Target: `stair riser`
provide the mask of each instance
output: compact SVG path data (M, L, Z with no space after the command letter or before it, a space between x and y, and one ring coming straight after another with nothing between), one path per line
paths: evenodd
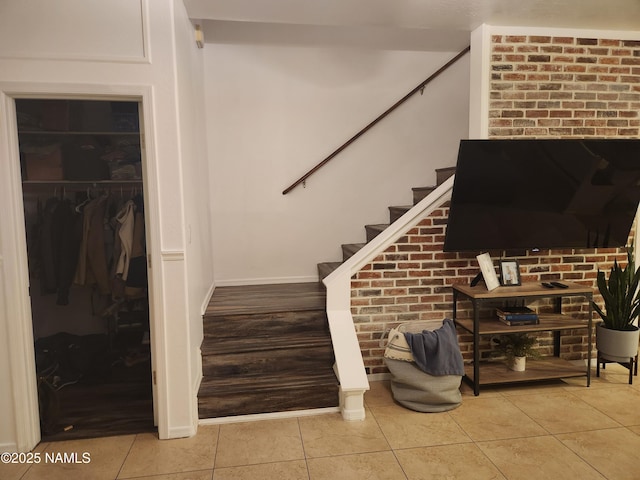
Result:
M397 207L389 207L390 221L390 223L393 223L397 220L409 210L409 208Z
M415 206L418 203L435 190L435 187L431 187L427 188L419 188L413 189L413 202Z
M441 185L443 183L450 177L455 174L455 171L456 167L445 167L447 168L436 169L436 173L437 185Z
M312 332L328 332L328 321L325 311L302 311L300 312L288 312L268 314L216 316L217 317L206 316L204 320L204 334L215 339L251 337L259 336L262 334L274 337L290 334L304 334Z
M339 406L338 386L292 387L266 392L262 392L235 394L222 394L216 397L199 398L199 415L200 419L263 413L313 409L318 408L335 407Z
M371 226L367 225L366 227L365 225L367 243L371 241L383 231L385 229L378 226Z
M309 371L302 373L292 373L286 376L272 375L264 375L256 377L252 376L238 376L231 378L206 376L202 380L199 392L199 397L215 397L227 394L266 392L277 390L317 386L337 385L336 377L331 366L319 371Z
M203 356L203 375L207 377L250 376L278 375L285 379L287 375L298 374L303 375L309 372L315 372L332 365L334 361L333 349L330 344L322 347L309 348L304 350L296 349L291 349L262 352L242 352L234 354L214 355Z
M346 244L342 245L343 261L347 260L361 249L365 244L363 243L359 243L355 244Z
M204 341L201 346L202 356L226 354L233 354L241 352L267 352L275 350L288 349L306 349L331 345L331 339L328 332L311 332L304 335L273 337L269 335L259 336L255 336L251 339L243 338L226 338L219 341L215 338L206 336Z

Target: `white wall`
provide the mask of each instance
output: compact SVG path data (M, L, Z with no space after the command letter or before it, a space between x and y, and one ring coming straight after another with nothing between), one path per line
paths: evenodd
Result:
M157 372L159 433L161 438L193 435L197 424L194 383L199 376L198 351L201 328L198 324L201 306L211 288L212 274L206 271L211 256L207 239L209 225L206 213L198 212L197 227L202 240L188 244L186 222L196 223L195 216L186 215L187 206L208 204L208 190L200 188L192 190L182 182L194 180L205 151L193 126L200 121L194 113L202 102L197 90L192 91L188 72L176 72L177 67L189 69L194 65L195 44L181 0L119 0L108 3L109 13L105 14L102 7L79 0L62 0L52 9L49 0L12 0L0 2L0 32L14 32L0 43L0 96L4 100L27 94L143 98L146 157L145 190L147 197L147 233L152 261L150 276L154 367ZM9 109L0 109L0 200L6 208L0 209L0 258L0 284L5 302L0 314L0 332L6 329L10 335L0 337L0 349L11 352L22 346L10 345L8 338L27 338L29 315L27 285L20 273L26 266L20 211L20 192L17 147L11 141L12 121ZM18 418L25 407L10 395L18 389L19 378L10 374L17 367L0 354L0 382L8 388L0 388L0 410L7 419ZM16 443L17 433L0 422L0 446L24 448ZM15 32L16 25L28 26L24 32L36 35L25 43ZM194 164L183 169L181 164L190 162L196 156ZM189 191L189 200L183 199L184 191ZM64 27L70 24L79 28Z
M212 167L211 175L216 285L317 280L317 262L341 260L340 244L365 242L365 224L388 223L388 206L412 203L411 188L435 184L435 168L455 165L459 140L468 136L469 64L468 54L426 88L423 96L416 95L308 180L306 188L299 187L283 197L283 190L454 56L458 52L387 51L333 47L299 47L282 45L206 44L205 67L208 148Z

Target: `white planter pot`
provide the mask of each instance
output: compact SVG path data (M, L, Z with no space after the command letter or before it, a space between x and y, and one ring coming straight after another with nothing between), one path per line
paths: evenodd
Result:
M630 358L635 357L638 353L638 347L640 335L640 331L636 326L636 330L626 331L612 330L605 327L601 322L596 328L596 347L601 357L607 360L618 362L628 362Z
M526 363L526 357L515 357L514 360L513 365L510 366L510 369L514 371L525 371Z

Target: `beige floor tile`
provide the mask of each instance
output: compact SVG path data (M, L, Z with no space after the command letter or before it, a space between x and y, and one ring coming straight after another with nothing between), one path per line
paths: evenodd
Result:
M20 480L23 476L30 468L33 465L29 463L19 463L16 457L16 463L0 463L0 478L4 480Z
M18 480L22 478L25 473L29 470L34 463L27 463L26 459L32 460L37 457L33 455L25 457L25 461L21 463L19 455L12 459L17 463L8 463L0 462L0 479L5 480ZM46 443L41 443L35 447L31 453L37 454L42 458L46 447L50 444Z
M363 421L344 421L340 414L336 414L299 418L305 452L308 458L314 458L335 455L341 455L390 450L390 447L371 412L367 410L366 417Z
M479 447L504 475L510 480L555 479L570 480L601 480L605 478L558 440L551 436L545 436L485 442L478 443Z
M625 428L617 428L589 432L571 433L556 436L558 439L588 463L609 479L614 480L637 480L640 476L637 461L637 455L640 450L640 436ZM602 448L605 446L615 446L615 448Z
M25 480L64 480L71 479L112 480L116 478L135 439L134 435L126 436L110 437L49 443L45 445L41 463L32 466L23 478ZM69 458L72 453L77 459L70 463ZM48 463L49 456L54 459L56 463Z
M638 435L640 435L640 426L629 426L628 429L629 430Z
M625 367L616 363L608 363L605 368L601 368L599 377L596 376L596 366L595 362L592 362L592 374L591 376L592 384L596 384L600 383L611 385L628 385L629 374L629 370ZM638 377L633 376L634 382Z
M364 397L365 405L369 407L373 406L392 405L395 403L391 392L390 381L378 381L374 382L370 382L370 390L366 392Z
M235 467L217 468L214 471L213 480L309 480L306 462L303 460L295 460L296 461L270 463Z
M145 476L142 480L212 480L213 470L202 470L200 471L179 473L149 476Z
M196 435L192 437L168 440L158 440L157 434L141 434L137 435L121 471L119 479L163 474L209 470L213 469L219 426L200 426Z
M624 426L629 426L640 425L640 390L637 390L628 385L622 385L604 389L595 389L584 393L580 398L589 404L599 410Z
M463 402L460 407L448 413L474 441L492 440L542 435L547 433L544 429L525 414L506 398L502 397L493 397L485 398L480 396Z
M409 480L430 480L453 479L486 480L497 480L505 478L476 445L472 444L451 445L401 450L395 452L398 460Z
M503 386L498 388L502 395L509 398L520 395L543 394L551 394L555 392L560 392L564 390L567 384L560 380L559 381L539 383L514 385L509 387ZM586 377L577 378L582 386L586 388Z
M599 377L595 377L595 370L594 370L591 377L590 386L586 387L585 379L581 377L562 379L565 384L565 390L572 391L586 391L590 389L609 388L618 385L626 383L626 381L621 381L621 375L602 375Z
M216 468L256 464L271 462L279 462L304 459L304 454L298 421L296 418L221 425L215 465Z
M604 369L601 365L601 375L606 373L622 375L626 377L628 382L628 376L629 370L624 366L617 363L606 363ZM594 376L595 375L596 367L595 361L592 362Z
M312 459L308 459L309 472L311 480L405 480L406 478L393 453L389 452L381 452Z
M378 423L390 445L394 449L471 442L470 438L450 416L448 412L434 413L425 413L417 412L398 406L390 406L386 407L375 407L370 410Z
M546 394L524 395L510 397L510 401L523 411L530 417L552 434L583 431L604 428L612 428L620 426L617 422L582 400L578 396L568 392L558 392Z
M496 387L490 386L482 387L480 393L483 398L498 397L503 396L502 391ZM467 398L472 399L477 398L474 393L473 389L463 381L461 385L460 390L462 395L463 403Z
M601 376L596 378L595 371L592 377L592 382L595 378L595 381L602 381L606 384L611 385L617 385L624 386L629 385L628 380L628 372L619 372L613 373L608 371L604 373L601 372ZM637 382L638 377L633 377L633 381ZM608 369L612 367L609 365Z

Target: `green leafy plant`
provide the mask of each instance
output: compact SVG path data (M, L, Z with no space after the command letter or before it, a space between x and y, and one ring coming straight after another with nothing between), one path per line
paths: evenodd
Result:
M505 357L509 365L513 365L515 358L520 357L538 358L541 356L539 351L533 347L537 341L536 337L532 337L525 333L513 333L511 334L501 335L498 340L497 348L497 352Z
M633 251L631 247L627 251L628 262L624 269L615 260L607 281L604 271L597 270L597 285L604 302L604 311L596 302L592 302L593 307L602 319L606 328L614 330L635 330L634 321L640 312L640 298L638 294L638 285L640 281L640 268L636 270L633 258Z

